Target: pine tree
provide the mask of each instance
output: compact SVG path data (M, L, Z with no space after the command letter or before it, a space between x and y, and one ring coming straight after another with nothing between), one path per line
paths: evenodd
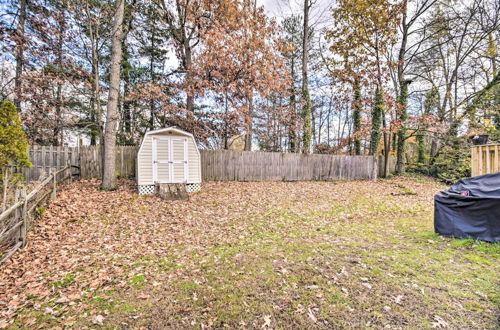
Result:
M21 122L19 116L13 103L6 101L2 103L0 110L0 163L3 185L3 194L2 211L5 210L8 185L9 179L10 167L14 166L21 167L32 167L27 154L28 144L26 135L22 128Z

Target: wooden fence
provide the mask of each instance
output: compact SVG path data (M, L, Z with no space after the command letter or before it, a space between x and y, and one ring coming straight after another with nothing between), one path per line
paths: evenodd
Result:
M57 189L57 185L72 179L72 166L68 164L65 167L53 172L48 176L30 192L27 195L26 189L20 190L16 190L15 194L16 198L14 204L0 214L0 265L5 261L20 248L25 246L27 242L27 232L32 225L39 207L50 197L55 198Z
M31 168L25 168L20 171L24 174L27 182L35 181L39 179L41 176L46 175L51 171L58 170L65 167L68 163L74 166L79 166L79 150L75 147L64 147L42 146L34 145L29 148L28 152L29 158L33 165Z
M227 181L266 181L326 180L373 179L383 174L383 157L379 157L378 162L369 156L344 156L330 155L259 152L218 150L201 150L202 179L206 181L216 180ZM34 146L30 150L30 158L33 164L33 168L24 170L28 181L37 180L41 174L61 167L63 160L70 161L71 165L80 167L80 177L85 179L92 178L101 178L102 172L102 150L100 146L86 146L78 148L63 148ZM116 146L116 172L118 177L131 178L135 177L136 165L137 146ZM389 165L389 171L394 172L394 157L391 157Z
M261 152L212 150L201 150L201 156L202 176L204 181L287 181L310 180L343 180L366 179L376 179L378 170L376 161L371 156L343 156L312 154L308 155L302 154Z
M471 149L471 172L472 176L476 176L491 173L500 172L500 143L495 145L483 145L473 146Z
M387 175L388 174L389 175L395 172L396 170L396 157L392 155L390 155L388 159ZM384 166L385 158L383 155L379 155L381 156L378 156L378 176L380 177L384 177Z
M378 168L372 156L345 156L323 155L313 154L311 155L284 153L214 150L200 150L201 156L202 177L203 181L268 181L325 180L373 179L377 177ZM81 147L80 152L81 178L101 178L102 153L100 147ZM119 177L135 178L137 147L132 146L117 146L116 172Z
M101 178L102 174L102 146L87 146L80 148L80 174L81 178ZM138 147L134 146L116 146L116 173L118 177L127 178L131 178L135 177L136 165L136 160Z

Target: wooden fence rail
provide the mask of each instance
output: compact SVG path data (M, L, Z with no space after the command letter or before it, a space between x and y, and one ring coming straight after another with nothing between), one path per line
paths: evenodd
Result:
M493 173L500 172L500 144L493 145L479 145L471 147L471 172L472 176L476 176L480 175Z
M57 171L52 171L50 175L44 179L33 190L27 194L25 189L16 191L16 199L13 205L0 214L0 248L3 253L0 257L0 265L4 262L20 248L25 246L27 242L27 231L33 225L32 220L38 208L46 201L49 196L55 198L57 189L57 185L72 179L72 167L69 163L65 166Z

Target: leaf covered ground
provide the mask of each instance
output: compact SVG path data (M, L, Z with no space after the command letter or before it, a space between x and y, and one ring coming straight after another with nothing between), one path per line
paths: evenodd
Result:
M444 187L424 179L398 178L376 182L263 182L259 183L217 182L203 183L203 191L191 195L191 201L165 201L153 196L137 196L132 182L123 181L116 192L100 192L98 181L80 181L65 187L38 221L38 226L30 233L28 246L0 267L0 328L84 327L137 328L211 328L215 327L248 328L341 328L345 327L402 328L493 328L498 325L500 305L500 245L442 238L433 233L433 194Z

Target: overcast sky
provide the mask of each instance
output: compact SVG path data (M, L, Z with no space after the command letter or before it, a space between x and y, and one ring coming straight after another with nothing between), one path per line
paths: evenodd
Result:
M288 16L292 13L296 14L302 14L303 0L257 0L257 6L264 6L265 11L268 16L276 18L279 22L284 17ZM315 0L310 13L310 23L318 28L322 28L326 26L331 16L329 9L333 1L329 0Z

